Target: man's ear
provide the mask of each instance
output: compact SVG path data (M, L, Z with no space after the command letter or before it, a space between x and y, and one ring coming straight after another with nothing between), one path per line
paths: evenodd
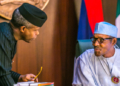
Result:
M112 43L114 46L117 42L117 38L113 38Z
M23 33L25 31L26 27L24 26L21 26L19 29L21 30L19 31Z

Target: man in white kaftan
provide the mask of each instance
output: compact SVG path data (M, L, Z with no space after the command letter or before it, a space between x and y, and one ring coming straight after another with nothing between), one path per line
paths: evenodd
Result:
M76 62L74 70L74 76L72 85L75 86L120 86L120 53L120 49L114 48L114 44L115 45L117 41L116 36L117 38L117 28L113 25L109 23L105 22L101 22L96 24L95 29L94 35L91 39L93 43L94 49L91 49L87 50L76 59Z

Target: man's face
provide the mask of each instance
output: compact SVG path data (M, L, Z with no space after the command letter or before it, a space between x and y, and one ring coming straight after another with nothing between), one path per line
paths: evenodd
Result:
M35 39L37 39L35 38L39 35L39 31L38 31L40 27L34 26L30 28L26 28L25 26L24 31L24 33L23 31L21 35L22 39L23 40L29 43L30 42Z
M94 36L92 37L96 38L96 39L93 43L95 55L97 56L101 56L101 55L105 57L105 56L109 56L110 53L114 46L112 43L112 39L108 39L104 40L101 44L100 42L101 38L105 39L106 38L110 38L110 36L101 34L94 34ZM97 39L97 38L98 38L99 39Z

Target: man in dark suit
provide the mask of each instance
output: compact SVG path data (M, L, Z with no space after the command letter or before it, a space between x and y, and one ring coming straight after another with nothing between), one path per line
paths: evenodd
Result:
M28 43L35 39L39 33L39 29L44 23L47 19L47 15L42 11L38 8L34 6L27 3L24 3L18 8L14 11L11 21L8 23L5 22L1 23L0 24L0 86L13 86L14 83L21 81L33 81L35 76L36 75L32 74L21 75L15 72L11 71L12 65L11 66L12 60L16 52L16 45L18 40L23 40ZM37 82L38 80L39 79L34 80Z

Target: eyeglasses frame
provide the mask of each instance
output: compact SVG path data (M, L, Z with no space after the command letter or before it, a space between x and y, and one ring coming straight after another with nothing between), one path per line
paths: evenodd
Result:
M92 37L90 38L93 43L95 43L97 41L101 44L106 40L113 39L115 37L105 38L99 38L101 37L98 38ZM98 41L98 39L102 39L104 41L100 42L102 40ZM93 39L93 40L92 41L92 39Z

